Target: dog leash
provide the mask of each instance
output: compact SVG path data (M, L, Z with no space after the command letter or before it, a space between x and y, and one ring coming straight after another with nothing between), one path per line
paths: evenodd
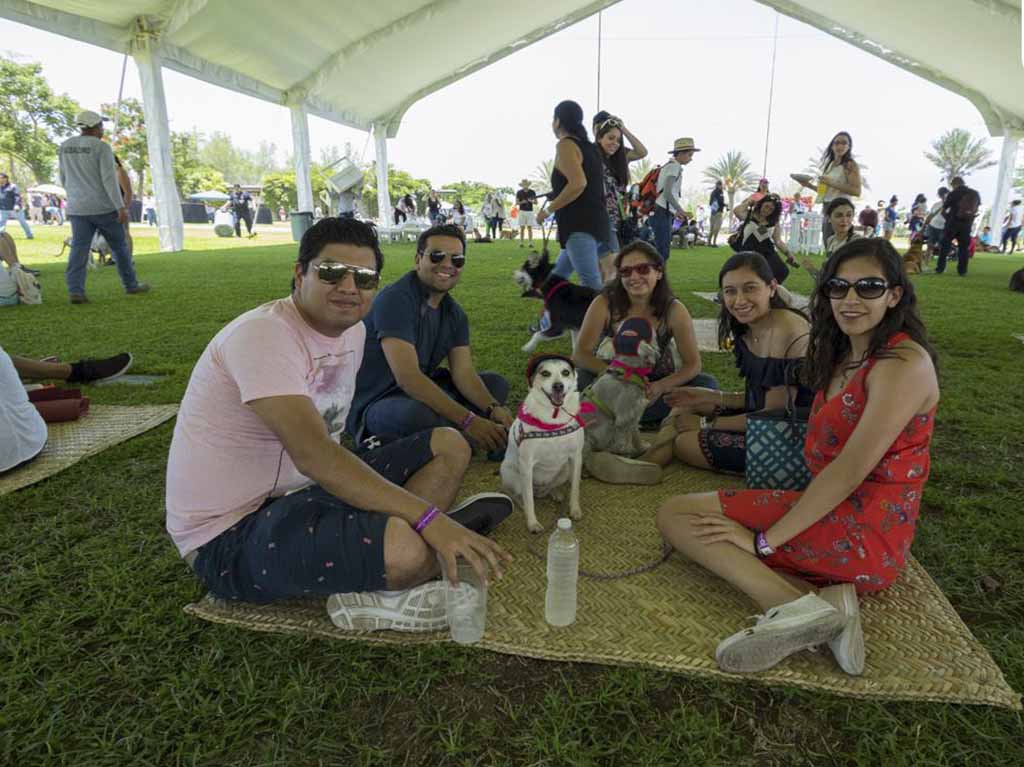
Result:
M668 543L663 543L661 554L656 559L632 568L620 572L608 573L591 572L580 568L578 572L580 576L593 580L608 581L622 579L654 570L668 560L674 550ZM536 550L536 546L538 542L545 539L542 534L550 533L553 528L544 528L541 534L531 534L531 540L527 547L530 554L542 561L546 561L546 555Z

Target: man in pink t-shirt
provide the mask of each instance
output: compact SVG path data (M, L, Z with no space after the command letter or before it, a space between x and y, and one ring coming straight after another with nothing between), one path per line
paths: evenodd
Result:
M383 258L373 227L354 220L327 218L308 229L300 244L291 295L245 313L224 327L209 344L194 368L176 423L167 468L167 528L179 552L215 596L254 603L314 595L327 596L330 616L339 627L354 629L436 630L445 626L443 591L437 576L439 554L454 572L455 557L465 557L485 578L489 571L499 575L507 553L483 535L512 511L511 499L498 493L475 496L448 513L470 458L470 447L457 431L447 428L428 430L356 455L339 445L365 344L363 320L378 287Z

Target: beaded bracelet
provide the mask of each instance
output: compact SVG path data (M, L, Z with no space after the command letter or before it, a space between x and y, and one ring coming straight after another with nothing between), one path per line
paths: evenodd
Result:
M467 414L460 424L459 429L465 431L477 416L471 411L468 411Z
M430 506L421 516L414 526L414 530L418 533L421 533L434 519L439 513L438 507L434 506Z

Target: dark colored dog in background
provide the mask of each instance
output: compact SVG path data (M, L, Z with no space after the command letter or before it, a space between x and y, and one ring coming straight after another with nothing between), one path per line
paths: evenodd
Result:
M516 282L522 290L522 298L541 298L550 316L552 328L566 327L570 329L574 349L577 335L587 310L597 293L594 289L580 286L552 273L553 267L548 256L546 252L543 255L529 259L513 275ZM539 329L521 349L525 352L532 352L541 341L552 340L551 336L546 335Z

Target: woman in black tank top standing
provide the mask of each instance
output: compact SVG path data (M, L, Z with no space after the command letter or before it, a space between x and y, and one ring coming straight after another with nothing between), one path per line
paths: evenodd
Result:
M583 110L577 102L567 100L562 102L555 108L552 128L558 139L554 169L551 176L552 193L547 204L538 214L537 219L541 223L550 212L555 214L561 251L553 273L568 279L575 270L582 285L598 290L603 287L598 262L598 244L606 240L608 235L608 218L604 205L604 183L602 162L595 147L588 139L583 122Z

